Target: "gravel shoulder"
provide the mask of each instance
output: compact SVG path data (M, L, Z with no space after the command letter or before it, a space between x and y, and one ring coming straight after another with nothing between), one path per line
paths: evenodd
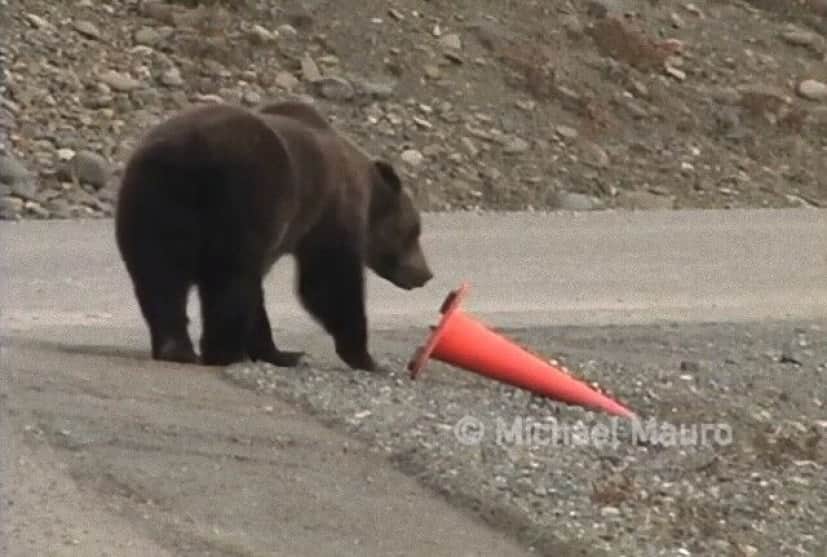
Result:
M226 370L227 379L276 399L297 403L329 424L371 444L400 469L447 496L453 503L474 509L492 524L515 532L541 555L790 555L822 555L827 549L827 442L827 390L823 387L827 370L827 321L740 324L714 323L647 326L553 328L500 331L520 344L564 363L582 379L597 384L638 411L642 421L633 426L624 421L548 401L437 362L431 364L421 378L412 383L404 372L404 354L421 336L421 331L394 331L381 334L381 351L391 372L383 376L349 373L338 367L313 364L297 373L266 366L238 365Z

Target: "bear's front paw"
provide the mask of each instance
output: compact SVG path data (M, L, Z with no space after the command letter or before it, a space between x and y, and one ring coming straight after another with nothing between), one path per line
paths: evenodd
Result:
M276 350L264 355L260 355L257 359L265 362L277 367L283 367L290 368L297 367L305 354L303 351L292 351Z
M389 359L385 358L381 358L380 360L376 362L374 372L379 374L386 375L393 375L397 369L397 365Z
M155 359L165 361L187 364L195 364L199 363L199 359L194 351L191 343L184 340L171 339L164 342L158 350Z
M372 372L377 370L377 365L371 355L366 351L349 351L348 349L337 349L337 353L342 360L352 369L364 370Z

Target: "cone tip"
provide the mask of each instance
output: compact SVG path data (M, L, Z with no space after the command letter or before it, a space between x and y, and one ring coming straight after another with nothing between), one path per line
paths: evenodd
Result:
M638 415L634 412L626 408L621 406L619 411L615 412L615 415L635 421L639 419Z
M604 394L594 391L601 398L592 405L608 413L616 416L633 420L637 418L637 415L632 411L613 399Z

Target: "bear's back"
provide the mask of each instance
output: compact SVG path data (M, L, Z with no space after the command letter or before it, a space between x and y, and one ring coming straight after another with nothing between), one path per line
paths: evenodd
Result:
M207 104L192 107L174 115L149 130L136 150L136 155L148 151L191 166L206 167L230 160L279 155L278 151L285 151L284 143L265 122L255 114L240 107L226 104Z

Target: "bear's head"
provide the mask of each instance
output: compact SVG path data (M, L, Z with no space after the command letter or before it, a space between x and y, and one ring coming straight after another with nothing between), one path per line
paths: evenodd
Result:
M403 189L400 178L390 163L382 160L373 160L370 174L372 183L367 242L367 264L376 274L401 288L408 290L423 286L433 277L420 244L421 223L420 216L409 195Z

